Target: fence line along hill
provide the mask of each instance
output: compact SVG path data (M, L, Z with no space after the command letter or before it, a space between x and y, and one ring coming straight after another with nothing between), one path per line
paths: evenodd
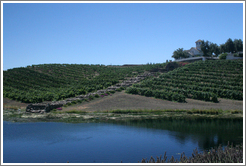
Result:
M146 96L151 97L159 98L172 101L185 102L185 98L190 98L194 99L214 102L218 102L218 98L223 98L237 100L243 100L243 60L211 60L209 61L199 61L192 63L188 64L181 68L178 68L170 72L162 74L157 78L152 78L142 81L141 83L135 84L131 87L127 88L126 92L132 94L137 94Z

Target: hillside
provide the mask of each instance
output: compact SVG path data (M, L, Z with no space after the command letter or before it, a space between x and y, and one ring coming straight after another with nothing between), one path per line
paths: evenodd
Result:
M34 65L26 67L16 68L3 71L3 96L7 98L27 103L33 103L45 101L55 101L62 100L66 98L73 97L77 95L85 94L109 87L126 79L129 77L133 77L139 74L155 69L163 68L168 64L163 63L161 64L152 64L136 66L121 67L117 66L94 65L66 64L48 64Z
M218 98L222 98L238 100L243 100L243 61L239 60L235 61L225 60L217 60L213 61L198 61L187 65L181 68L176 69L170 72L162 74L157 78L152 78L145 80L138 84L136 84L126 90L126 93L143 95L149 97L153 97L171 101L185 102L186 97L187 98L214 102L218 102Z

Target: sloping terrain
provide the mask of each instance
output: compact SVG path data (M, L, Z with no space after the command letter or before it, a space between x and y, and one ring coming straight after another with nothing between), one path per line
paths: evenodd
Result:
M159 99L157 99L153 97L147 97L138 95L134 95L128 94L124 92L117 92L111 96L106 96L101 98L95 99L89 102L85 102L67 107L63 107L63 111L73 110L84 111L94 111L127 110L139 110L137 109L146 110L151 110L180 109L190 110L193 109L211 109L234 110L243 110L243 101L239 101L219 98L219 103L214 103L191 99L186 99L186 103L182 103L170 101Z
M132 77L140 73L154 69L162 68L166 66L166 62L161 64L145 65L135 66L121 67L115 66L93 65L65 64L52 64L32 65L32 66L10 69L3 72L3 86L4 84L3 93L4 97L15 100L27 103L32 103L46 101L62 100L66 98L73 97L77 95L86 94L98 90L103 89L120 82L128 77Z
M162 74L157 78L151 78L134 85L126 90L126 93L143 95L149 97L153 97L171 101L185 102L187 98L206 101L218 102L218 98L223 98L237 100L243 100L243 60L218 60L210 61L199 61L189 64L181 68L178 68L170 72Z

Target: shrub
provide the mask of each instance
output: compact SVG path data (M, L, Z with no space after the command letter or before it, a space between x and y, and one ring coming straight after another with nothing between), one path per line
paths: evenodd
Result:
M72 103L69 102L65 105L69 106L73 104Z
M99 95L97 94L96 93L94 97L96 98L99 98Z
M172 96L172 101L178 101L179 95L178 93L174 93Z
M89 97L89 100L93 100L94 98L93 94L92 96L91 94Z
M123 87L120 87L121 90L125 90L127 88Z
M231 110L231 112L230 110L231 114L236 114L243 113L243 111L239 110Z
M82 103L82 100L77 100L77 103Z
M72 101L71 104L77 104L77 102L76 101Z
M212 101L216 103L218 102L218 99L216 95L214 94L212 94Z
M117 88L116 91L121 92L122 90L123 89Z
M219 59L226 59L227 53L224 53L219 55Z
M203 93L204 97L205 102L206 101L210 101L210 93L205 92Z
M172 101L183 102L185 101L185 96L181 94L175 93L173 93L172 96Z
M150 90L146 90L144 93L144 94L146 97L150 97L153 96L153 92Z
M113 90L111 91L109 92L113 94L116 92Z
M162 160L158 156L156 161L152 156L150 159L151 160L143 159L142 159L141 163L187 163L243 163L243 145L237 145L234 147L228 143L228 144L224 149L220 144L218 148L213 148L208 151L204 151L203 153L198 153L198 150L196 149L193 151L192 156L193 157L186 157L184 153L182 153L179 160L174 158L173 156L169 159L167 161L166 151Z
M147 89L140 88L139 91L141 95L144 95L147 90Z
M154 97L157 98L161 98L161 94L160 91L155 91L154 93Z
M134 87L130 87L126 89L126 93L133 94L138 94L138 89Z

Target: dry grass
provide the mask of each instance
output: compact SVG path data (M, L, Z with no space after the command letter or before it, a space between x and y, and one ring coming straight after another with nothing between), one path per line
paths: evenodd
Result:
M156 158L156 161L152 156L149 160L145 159L143 159L142 158L141 163L186 163L243 163L243 146L241 145L235 145L237 146L229 145L229 142L228 145L223 149L220 144L220 146L216 148L213 148L208 151L204 151L203 153L198 153L198 151L199 150L195 149L191 157L186 157L184 153L182 153L180 158L179 160L174 158L173 156L169 159L167 161L166 151L163 158L163 160L161 156Z
M214 103L196 100L190 99L186 99L187 103L181 103L158 99L152 97L148 97L136 95L127 94L122 91L123 92L117 92L111 96L106 96L102 98L97 98L89 102L82 102L82 103L70 106L63 109L65 111L71 110L96 111L100 111L123 110L161 110L174 109L187 110L198 109L203 110L214 109L219 110L217 109L226 110L239 110L243 111L243 101L230 100L226 99L219 99L219 103Z

